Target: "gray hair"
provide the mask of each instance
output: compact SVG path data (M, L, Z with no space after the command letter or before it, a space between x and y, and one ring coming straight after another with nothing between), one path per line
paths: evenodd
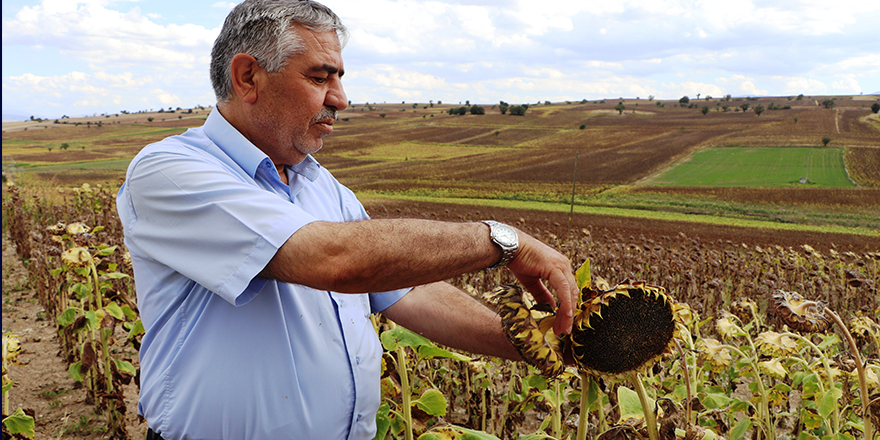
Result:
M324 5L310 0L246 0L234 8L227 17L219 35L215 41L211 55L210 76L217 100L221 103L226 102L232 97L233 89L230 68L233 57L240 53L246 53L254 57L261 66L269 72L277 72L286 66L289 57L304 52L304 44L302 38L298 35L294 25L300 25L314 32L335 31L343 47L348 40L348 32L337 15Z

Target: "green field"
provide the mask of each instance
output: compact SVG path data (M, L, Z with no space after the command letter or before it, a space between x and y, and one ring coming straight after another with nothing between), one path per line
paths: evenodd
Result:
M843 158L844 150L836 148L797 147L720 147L698 151L681 163L651 179L651 184L671 186L780 187L804 186L818 188L848 188L856 186L847 176ZM799 183L802 178L806 178L806 184Z

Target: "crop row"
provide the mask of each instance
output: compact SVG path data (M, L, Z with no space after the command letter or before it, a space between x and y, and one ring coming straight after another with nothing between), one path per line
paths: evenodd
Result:
M570 257L574 269L588 260L592 273L610 281L639 280L663 287L679 303L687 305L689 319L682 321L682 336L676 339L679 349L633 380L587 376L570 366L560 378L549 380L525 364L450 352L377 316L374 321L386 350L382 377L383 403L377 416L381 438L412 438L416 433L426 438L466 433L477 438L638 438L649 433L644 407L650 407L666 437L711 438L714 434L735 439L747 435L759 438L859 438L871 429L870 417L880 417L877 377L880 373L877 283L880 279L880 252L820 252L810 247L758 246L687 238L684 234L667 241L621 235L596 229L560 237L544 229L519 226ZM4 203L4 224L26 266L48 319L56 323L63 354L70 366L71 376L91 389L91 399L104 412L109 431L118 438L128 437L122 422L121 385L136 376L136 352L143 329L138 318L132 274L114 204L114 190L108 186L85 186L63 193L64 202L50 205L43 199L24 196L17 187L11 187ZM773 296L782 292L796 292L812 305L837 312L846 324L797 332L785 325ZM514 279L504 270L463 275L449 281L479 298ZM639 388L645 389L649 404L643 405L636 396ZM852 336L856 350L844 343ZM865 359L857 369L853 359ZM864 386L872 390L867 400Z

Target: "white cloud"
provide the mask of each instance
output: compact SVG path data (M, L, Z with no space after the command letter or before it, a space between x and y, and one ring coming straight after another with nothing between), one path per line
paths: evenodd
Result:
M343 55L346 61L346 90L354 101L443 101L524 102L610 98L654 95L659 99L676 99L684 95L774 95L871 92L880 89L880 54L871 43L880 14L880 3L857 0L791 0L787 2L690 0L621 0L614 2L559 0L552 6L529 0L323 0L344 19L353 36ZM224 15L238 0L192 0L208 19L195 24L182 9L134 0L25 0L32 4L3 15L3 49L15 54L4 68L3 105L57 108L96 106L93 112L210 104L214 101L207 74L210 50Z
M225 2L221 1L213 4L211 6L215 8L225 9L229 10L233 9L236 5L236 3L230 2Z
M111 65L143 63L193 63L199 54L209 51L217 32L194 25L176 25L162 26L151 21L149 17L141 14L139 9L135 8L126 13L105 8L99 2L85 2L45 0L41 5L23 8L11 19L3 18L3 45L14 44L30 47L35 45L57 47L62 54L98 65L106 62Z
M742 95L754 96L769 95L769 90L759 88L754 84L755 79L738 74L734 74L727 78L718 78L717 82L725 86L725 89L730 90L728 93L737 96L744 96ZM708 93L714 96L721 96L722 93L713 91L713 92Z
M839 93L846 94L852 93L854 94L863 92L863 91L857 80L851 76L848 76L832 83L832 89Z

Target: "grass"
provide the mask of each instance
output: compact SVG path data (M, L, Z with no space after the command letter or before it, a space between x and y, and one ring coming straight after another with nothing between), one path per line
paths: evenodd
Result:
M574 205L574 213L627 217L644 219L700 223L724 226L748 227L792 231L851 234L875 237L880 237L880 231L876 228L852 227L833 225L816 225L789 223L784 223L779 221L735 218L713 215L695 215L686 213L612 207ZM571 209L570 205L537 201L443 197L415 196L369 192L358 192L358 197L363 200L387 198L425 202L452 203L466 205L542 211L567 212Z
M843 158L844 149L835 148L793 147L784 148L776 147L725 147L723 148L711 148L696 152L691 157L650 180L652 184L673 186L786 187L797 186L802 178L807 179L806 187L837 188L856 187L847 176Z

